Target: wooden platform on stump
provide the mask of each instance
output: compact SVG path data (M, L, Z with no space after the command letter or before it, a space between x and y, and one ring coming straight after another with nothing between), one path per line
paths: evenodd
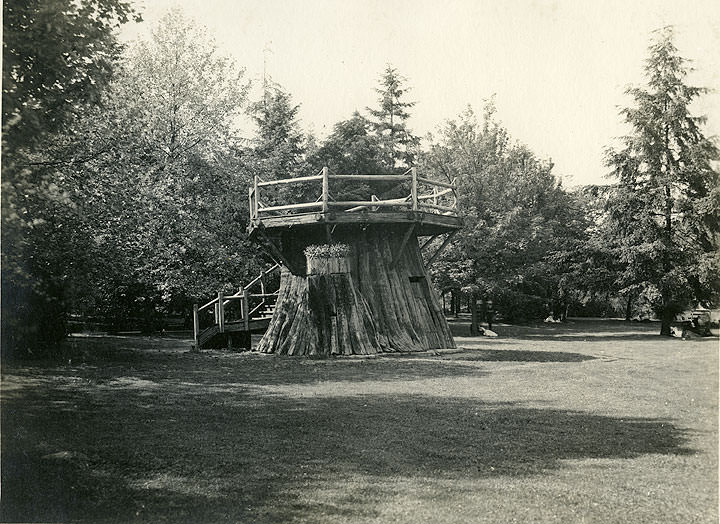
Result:
M434 254L426 253L425 262L432 263L463 223L458 215L455 182L421 177L414 168L401 175L331 175L326 167L319 175L264 181L256 177L249 191L250 222L248 228L251 238L258 240L283 267L275 313L258 348L262 352L295 355L344 355L454 348L455 344L426 270L422 253L425 248L434 250ZM331 245L337 243L347 246L347 254L338 257L331 248L326 251L333 259L318 260L316 250L305 251L310 245ZM314 189L320 195L304 202L288 201L287 195L312 194ZM302 186L293 191L287 191L289 186ZM420 244L417 237L429 237ZM382 195L364 194L373 190Z

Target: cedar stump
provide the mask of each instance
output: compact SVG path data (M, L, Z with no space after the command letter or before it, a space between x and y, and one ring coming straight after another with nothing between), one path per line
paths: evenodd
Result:
M306 228L283 231L273 239L266 235L266 239L285 260L275 313L257 349L261 352L291 355L363 355L390 352L407 352L456 347L436 294L425 270L414 224L366 225L361 227L342 227L332 235L332 242L348 245L348 255L339 257L305 256L306 247L326 240L322 231Z

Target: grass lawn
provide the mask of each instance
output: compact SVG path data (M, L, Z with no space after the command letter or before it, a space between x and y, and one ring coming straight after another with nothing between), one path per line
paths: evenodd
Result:
M189 341L172 338L112 337L71 337L63 364L4 363L2 381L2 493L0 519L6 522L375 522L440 523L499 522L718 523L718 339L663 339L656 325L576 320L565 325L497 326L498 339L456 337L464 352L429 355L323 359L292 358L212 351L189 354ZM456 334L467 333L467 325L453 324Z

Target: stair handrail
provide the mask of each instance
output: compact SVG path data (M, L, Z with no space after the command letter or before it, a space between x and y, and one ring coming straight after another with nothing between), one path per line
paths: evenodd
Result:
M280 269L281 263L276 263L270 268L263 271L249 283L241 287L235 294L226 296L219 290L218 296L199 307L197 303L193 305L193 326L194 350L199 351L200 324L199 319L199 313L207 309L211 306L215 306L215 321L212 327L219 326L220 332L224 332L225 316L225 306L233 300L241 299L242 303L240 320L244 321L245 329L249 331L249 322L252 315L266 306L268 297L277 297L280 292L270 293L265 293L264 278L268 275ZM251 310L249 308L249 297L259 297L263 299L260 304ZM261 293L251 294L250 289L259 283L261 284Z

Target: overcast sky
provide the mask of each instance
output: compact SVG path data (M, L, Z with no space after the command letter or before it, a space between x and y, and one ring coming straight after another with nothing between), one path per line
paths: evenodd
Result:
M326 136L333 124L376 102L375 86L386 63L392 63L408 80L410 100L417 102L409 125L419 136L433 131L445 120L456 117L469 103L481 115L483 101L495 93L497 114L513 138L528 145L538 156L554 160L556 173L568 184L606 183L601 151L624 132L616 107L628 103L623 91L628 85L640 82L652 30L671 24L676 27L676 44L684 58L692 59L696 71L690 78L692 83L719 90L696 104L695 111L708 116L707 133L720 136L720 0L628 0L488 1L454 0L138 0L145 22L124 28L123 38L144 37L170 7L180 6L187 15L206 27L224 52L232 55L254 81L262 78L264 57L268 73L291 94L300 107L301 126L321 137Z

